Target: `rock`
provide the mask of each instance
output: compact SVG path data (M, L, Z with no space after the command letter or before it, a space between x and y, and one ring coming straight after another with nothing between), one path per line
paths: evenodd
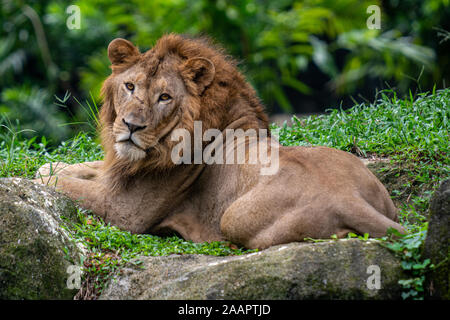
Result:
M355 239L342 240L313 243L294 243L276 246L259 252L238 256L219 257L200 255L173 255L162 257L140 257L141 264L127 266L109 282L99 299L401 299L401 287L397 281L404 276L399 259L388 249L382 246L375 240L363 241ZM376 282L377 271L380 271L380 283Z
M436 266L426 278L425 291L426 297L430 299L441 299L450 300L449 286L450 264L449 257L450 209L450 178L442 183L439 189L433 195L430 205L430 217L426 240L425 241L423 257L430 259L432 263Z
M14 178L1 178L0 183L0 299L72 299L77 290L67 289L67 280L69 276L66 269L71 265L79 263L84 250L75 244L63 226L77 220L76 209L72 201L51 189L24 179Z

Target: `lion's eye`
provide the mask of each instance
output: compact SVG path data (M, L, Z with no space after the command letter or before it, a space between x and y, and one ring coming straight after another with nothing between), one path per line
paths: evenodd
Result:
M126 84L125 82L125 85L128 90L133 91L135 87L132 83L127 82Z
M169 95L165 93L163 94L161 94L159 98L159 101L168 101L173 98Z

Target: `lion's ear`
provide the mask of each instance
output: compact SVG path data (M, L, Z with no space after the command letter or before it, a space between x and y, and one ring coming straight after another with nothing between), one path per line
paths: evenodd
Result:
M133 45L130 41L120 38L112 40L108 47L108 55L109 59L113 65L119 65L132 62L137 59L140 54L138 48Z
M194 94L201 95L204 91L212 82L214 78L215 74L215 69L214 65L211 60L201 57L196 57L188 60L182 65L181 70L182 77L185 79L187 86L191 91L195 90Z

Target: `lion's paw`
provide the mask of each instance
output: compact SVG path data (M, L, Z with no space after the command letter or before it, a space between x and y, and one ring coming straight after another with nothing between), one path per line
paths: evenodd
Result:
M47 163L39 168L35 176L36 179L46 178L54 176L56 176L62 173L65 168L69 166L67 163L61 162L54 162L52 163Z

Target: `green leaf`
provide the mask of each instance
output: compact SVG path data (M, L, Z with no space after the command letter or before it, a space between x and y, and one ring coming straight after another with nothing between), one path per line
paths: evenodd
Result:
M329 52L327 44L323 41L314 36L310 36L309 39L314 51L313 52L312 58L314 62L318 67L321 71L328 75L332 78L335 78L338 73L337 68L334 62L333 58Z

